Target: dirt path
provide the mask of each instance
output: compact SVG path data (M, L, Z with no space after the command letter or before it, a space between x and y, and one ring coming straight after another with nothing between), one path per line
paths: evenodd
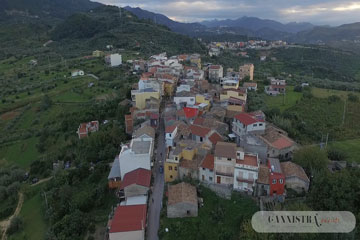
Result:
M19 199L17 207L13 215L9 217L9 218L5 220L0 222L0 228L1 228L3 232L2 235L1 240L5 240L7 239L6 232L10 225L11 221L14 217L18 216L21 210L24 200L24 196L22 192L19 192Z
M53 177L52 176L41 180L36 183L31 185L31 187L33 187L39 185L52 179Z

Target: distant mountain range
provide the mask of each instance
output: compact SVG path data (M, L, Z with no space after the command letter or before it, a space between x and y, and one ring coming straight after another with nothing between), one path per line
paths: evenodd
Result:
M310 23L298 23L294 22L286 24L281 23L273 20L262 19L254 17L244 17L233 20L229 19L225 20L217 21L219 20L204 21L200 23L210 28L219 27L242 28L254 31L258 31L262 29L269 29L280 32L293 33L299 33L297 32L313 29L315 26Z
M141 19L147 19L152 21L158 24L164 25L170 28L171 30L175 32L192 36L196 35L197 33L205 31L207 27L199 23L183 23L174 21L170 19L166 16L161 14L159 14L144 10L140 8L133 8L128 6L124 8L124 9L132 13Z
M26 0L0 0L0 15L5 16L15 16L38 17L46 17L48 16L63 19L77 12L84 12L97 7L102 6L102 4L96 2L92 2L88 0Z

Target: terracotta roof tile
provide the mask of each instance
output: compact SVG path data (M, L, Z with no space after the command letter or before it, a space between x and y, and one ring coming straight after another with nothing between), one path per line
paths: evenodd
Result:
M288 138L284 136L283 136L276 140L277 141L272 142L272 146L278 149L282 149L290 147L294 144L293 141L292 141Z
M281 165L281 167L286 177L290 177L295 176L307 182L309 182L310 181L303 168L300 166L292 162L282 162Z
M231 158L236 159L236 152L237 150L236 145L235 143L219 142L216 144L215 151L215 156L218 157Z
M201 164L201 167L204 168L212 170L214 169L214 155L210 154L208 154L204 159Z
M216 145L218 141L222 141L223 140L222 136L215 132L209 137L209 139L212 144Z
M173 133L177 126L175 125L170 126L166 127L166 133Z
M258 159L256 155L251 155L245 154L244 156L244 160L237 159L236 163L237 162L239 164L243 164L245 165L258 167L258 161L257 161Z
M264 184L269 184L269 168L265 165L260 165L259 169L258 180L257 178L257 183Z
M238 120L245 125L248 125L253 124L259 122L264 122L264 120L258 119L250 114L246 113L241 113L237 115L234 118Z
M197 136L204 137L212 130L208 128L195 125L191 125L190 128L192 134Z
M125 232L136 231L140 230L145 229L146 223L147 205L134 205L132 206L118 206L115 212L114 216L112 220L110 229L110 233Z
M151 172L152 171L141 168L139 168L137 169L132 171L125 174L123 181L121 185L121 189L123 189L128 186L133 184L142 185L140 186L150 187L151 173Z
M182 202L186 202L191 203L196 205L198 204L197 199L197 194L196 187L193 186L187 183L183 182L175 185L170 185L168 191L168 205L171 205L176 204Z

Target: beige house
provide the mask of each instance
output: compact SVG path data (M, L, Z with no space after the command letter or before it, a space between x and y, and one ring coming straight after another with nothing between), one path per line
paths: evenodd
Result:
M246 77L247 76L249 76L250 81L253 81L254 79L254 65L252 64L246 64L244 65L239 67L240 78L242 78L242 79Z
M198 203L196 187L184 182L178 184L169 186L168 191L167 215L168 218L175 218L192 217L196 217L198 214Z
M290 162L282 162L281 165L282 170L285 175L285 184L286 188L289 188L294 190L299 193L303 191L307 192L309 188L310 181L303 168L300 166L294 163L289 161Z
M215 151L215 155L214 153L215 159L214 163L215 173L215 183L220 184L232 185L234 181L234 169L236 162L237 156L241 154L244 151L240 148L237 148L236 143L219 142L216 144Z

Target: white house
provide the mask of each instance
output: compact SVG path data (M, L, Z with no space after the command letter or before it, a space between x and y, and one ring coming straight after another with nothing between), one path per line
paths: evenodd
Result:
M176 92L176 93L185 92L190 92L190 85L183 85L185 84L178 86Z
M164 83L155 79L143 80L145 79L140 79L138 83L138 89L140 90L151 89L151 88L155 90L156 91L160 92L161 95L163 95L163 87Z
M84 76L85 74L83 70L74 70L71 72L71 76L74 77L80 76Z
M232 130L235 135L236 135L238 145L240 143L240 139L241 137L246 135L249 133L264 133L265 131L265 120L253 114L247 113L240 113L234 117L232 124Z
M180 106L181 108L181 104L188 106L192 106L195 105L196 101L196 99L195 95L189 92L178 92L174 98L174 101L178 107Z
M105 57L105 62L112 67L116 67L121 65L122 63L122 55L118 54L110 54Z
M257 178L258 180L259 164L260 164L259 159L257 154L244 154L244 152L238 152L234 170L234 181L233 188L234 190L243 191L250 193L252 193L254 190L256 183Z
M133 138L129 146L127 145L122 146L122 149L119 155L120 169L121 179L123 179L126 173L130 172L139 168L150 170L151 168L151 160L153 152L153 138L140 137L142 138Z
M218 82L222 77L223 79L223 67L220 65L212 65L210 66L209 67L209 80L212 81Z
M166 141L166 147L173 147L174 145L174 140L176 136L177 132L177 126L175 125L170 126L166 127L165 133L166 133L165 137Z
M199 181L205 182L208 183L213 183L215 182L214 163L214 155L210 154L208 154L203 160L200 165L199 170Z

